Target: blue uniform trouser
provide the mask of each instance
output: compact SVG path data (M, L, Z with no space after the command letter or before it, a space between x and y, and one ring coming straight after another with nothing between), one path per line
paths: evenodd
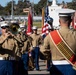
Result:
M28 52L27 52L23 54L22 55L22 60L24 65L24 69L27 70L28 70L28 66L29 58Z
M6 60L0 60L0 75L13 75L13 65L12 61Z
M49 71L51 67L51 63L50 65L51 61L51 58L50 60L47 60L47 70Z
M17 63L18 68L17 66L18 69L15 75L28 75L28 70L25 69L25 64L24 66L23 60L19 60ZM27 64L27 66L28 66L28 65Z
M76 70L73 69L72 65L68 64L66 65L52 65L51 69L50 70L50 75L76 75Z
M47 62L47 70L50 71L52 61L50 60L52 59L48 59ZM51 58L51 53L50 56Z
M35 65L37 71L39 68L39 47L34 47L34 49L31 53L33 58L35 62Z

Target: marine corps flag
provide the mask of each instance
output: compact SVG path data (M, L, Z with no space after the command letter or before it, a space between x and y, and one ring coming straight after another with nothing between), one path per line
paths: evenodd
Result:
M30 9L28 13L28 24L26 33L29 35L32 33L32 23L33 21L32 16L32 12L31 8L28 9Z
M72 25L75 30L76 28L76 11L72 22Z

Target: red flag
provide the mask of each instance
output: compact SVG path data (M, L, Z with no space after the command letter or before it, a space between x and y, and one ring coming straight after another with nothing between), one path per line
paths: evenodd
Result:
M76 28L76 11L72 22L72 25L75 30Z
M27 33L29 36L32 32L32 12L30 8L30 11L28 13L28 24L27 29Z

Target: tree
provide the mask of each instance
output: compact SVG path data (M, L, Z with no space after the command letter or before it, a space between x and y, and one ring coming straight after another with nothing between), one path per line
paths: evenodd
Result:
M17 6L16 5L17 8L16 15L20 15L25 14L23 11L24 8L29 8L31 4L30 3L28 0L19 0Z
M36 12L36 14L41 15L42 14L42 10L43 6L45 8L47 5L47 0L40 0L37 5L34 6L34 8ZM49 1L48 0L48 5L51 5L53 3ZM35 6L36 6L36 7L35 8Z
M11 0L8 4L7 2L7 5L4 10L5 10L7 15L11 15Z
M6 12L6 15L11 15L11 13L12 1L10 1L10 3L9 1L5 7L4 11ZM15 5L15 1L13 1L13 5ZM13 9L14 11L14 8Z
M63 0L62 2L63 7L62 5L63 9L65 5L65 2Z
M76 2L76 0L72 0L72 2Z
M76 0L72 0L74 1L67 3L68 8L76 10Z
M3 9L5 8L0 5L0 15L3 15L4 13Z

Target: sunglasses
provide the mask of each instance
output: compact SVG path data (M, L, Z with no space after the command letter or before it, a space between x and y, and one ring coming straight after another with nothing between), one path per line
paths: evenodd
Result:
M33 29L33 31L37 31L37 29Z
M4 29L9 28L9 26L3 26L0 28Z

